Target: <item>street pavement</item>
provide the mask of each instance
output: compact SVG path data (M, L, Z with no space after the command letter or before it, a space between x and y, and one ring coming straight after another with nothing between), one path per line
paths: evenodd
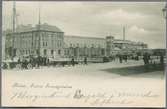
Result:
M120 74L114 73L112 73L112 69L110 72L105 69L120 68L138 66L144 65L143 61L142 60L138 61L133 61L131 60L126 63L125 62L121 63L117 62L119 61L114 62L104 63L88 63L88 65L64 66L66 67L43 67L39 69L17 70L19 69L7 70L3 70L2 73L2 85L3 89L2 93L6 96L5 100L9 102L4 102L4 104L13 104L9 99L9 95L11 95L12 91L16 91L18 90L14 89L10 87L15 83L24 83L28 84L32 83L39 84L50 83L57 84L70 85L75 89L80 89L90 91L104 91L108 92L112 90L122 91L126 90L133 91L137 91L141 92L147 90L151 90L156 93L160 94L158 99L156 100L164 100L164 88L165 82L164 75L164 71L153 71L145 73L138 74L131 74L133 73L132 71L130 76L129 74L125 76ZM153 105L157 106L159 104L153 103ZM39 90L34 91L38 93ZM163 105L163 102L160 104ZM32 104L30 105L34 105L36 104ZM147 100L146 105L148 102ZM43 104L38 103L41 105ZM134 105L136 105L135 102Z

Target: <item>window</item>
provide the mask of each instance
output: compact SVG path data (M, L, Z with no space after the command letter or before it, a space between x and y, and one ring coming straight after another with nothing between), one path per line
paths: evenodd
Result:
M47 42L43 42L43 46L47 46Z
M53 49L52 51L51 49L51 55L55 54L54 53Z
M45 43L46 45L47 47L47 42Z
M47 53L47 50L45 48L44 50L44 55L48 54Z
M58 54L60 55L61 54L61 50L58 50Z
M79 43L77 43L77 47L79 47Z
M36 54L39 55L39 50L36 50Z
M67 55L69 55L69 50L67 50Z
M101 55L104 55L105 53L104 49L101 49Z

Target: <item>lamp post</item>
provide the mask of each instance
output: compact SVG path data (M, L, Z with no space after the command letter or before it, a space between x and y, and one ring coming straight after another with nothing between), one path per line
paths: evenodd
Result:
M165 17L166 29L167 27L167 1L165 5L166 6L162 9L163 15L164 19ZM167 36L167 31L166 33L166 38ZM166 48L166 52L167 53L167 50ZM166 56L167 56L167 54L166 53ZM167 44L166 47L167 48Z

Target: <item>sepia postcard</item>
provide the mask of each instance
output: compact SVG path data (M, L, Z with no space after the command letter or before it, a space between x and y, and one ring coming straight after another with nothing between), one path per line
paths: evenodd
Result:
M165 83L166 79L165 75L166 55L166 22L167 4L164 2L137 2L95 1L2 1L2 57L1 96L2 106L5 107L165 107Z

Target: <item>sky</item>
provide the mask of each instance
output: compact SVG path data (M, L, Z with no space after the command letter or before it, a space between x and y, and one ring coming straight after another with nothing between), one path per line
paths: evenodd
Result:
M64 35L74 35L92 37L100 37L104 38L109 35L113 35L115 39L123 39L123 26L125 26L125 33L126 39L139 42L143 42L148 44L149 48L165 48L166 44L166 40L165 33L166 30L165 25L165 19L163 15L162 10L166 4L163 2L96 2L98 1L86 2L87 1L81 2L58 1L42 2L34 2L16 1L16 10L18 15L17 19L17 24L20 25L20 24L25 25L30 24L34 25L38 23L39 7L40 4L41 19L41 23L47 23L56 26L66 33ZM12 27L12 3L14 2L8 1L4 1L3 4L3 30L7 29Z

